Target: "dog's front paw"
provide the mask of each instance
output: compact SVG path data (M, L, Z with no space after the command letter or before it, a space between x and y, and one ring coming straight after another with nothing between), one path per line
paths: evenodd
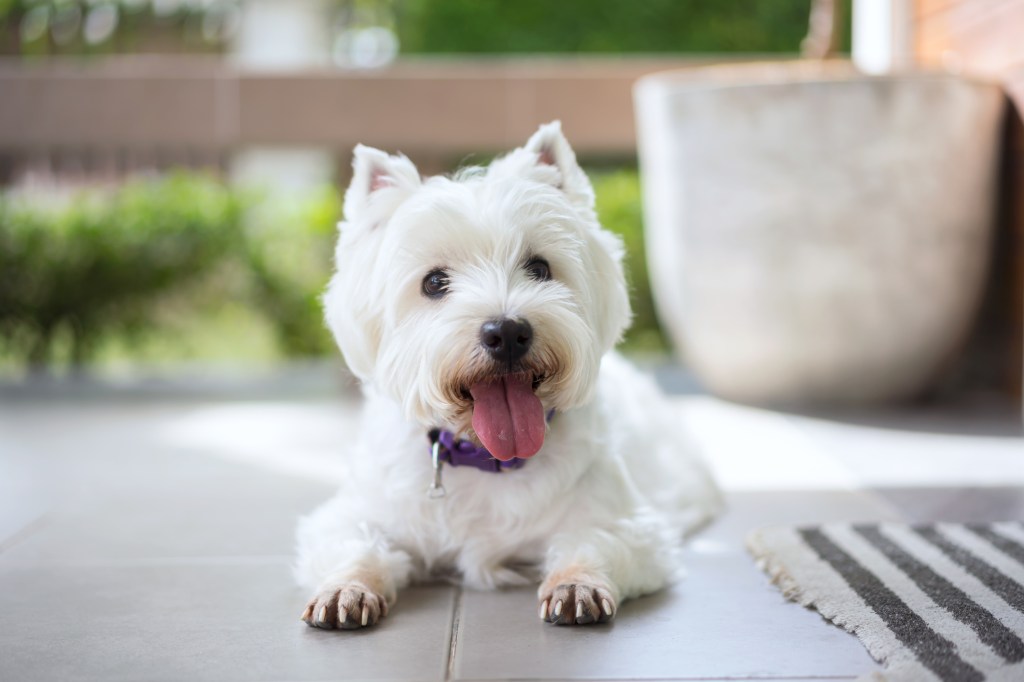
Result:
M386 598L360 585L353 584L321 591L309 603L300 618L310 626L325 629L357 629L374 625L389 612Z
M616 603L611 593L604 586L586 583L559 584L549 592L541 594L539 615L542 620L561 625L598 623L612 620L616 611Z

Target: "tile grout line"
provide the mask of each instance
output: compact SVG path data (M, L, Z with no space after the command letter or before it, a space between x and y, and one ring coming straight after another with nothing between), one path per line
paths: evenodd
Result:
M448 659L445 674L445 680L453 680L457 645L461 614L461 605L463 593L463 589L461 585L456 588L456 594L453 603L452 611L451 628L449 642Z

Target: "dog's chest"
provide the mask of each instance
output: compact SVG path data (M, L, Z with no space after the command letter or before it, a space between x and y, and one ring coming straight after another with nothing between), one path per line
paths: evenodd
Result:
M486 555L504 560L511 559L528 563L538 561L546 541L555 532L558 525L557 519L551 518L552 507L542 501L529 484L527 467L517 472L486 472L471 468L449 467L441 472L445 493L443 497L430 497L427 492L431 479L429 469L423 470L424 476L405 491L406 504L392 506L388 513L389 534L399 544L420 557L429 565L457 565L461 554Z

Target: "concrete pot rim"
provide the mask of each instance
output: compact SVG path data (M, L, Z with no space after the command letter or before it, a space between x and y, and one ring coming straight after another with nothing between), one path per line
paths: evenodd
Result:
M765 88L800 85L844 85L848 84L945 81L985 88L1000 88L998 81L970 74L958 74L936 69L912 69L877 75L869 74L857 70L850 61L842 60L816 61L812 60L776 60L732 64L701 65L652 73L639 78L633 87L636 91L669 87L677 91L701 92Z

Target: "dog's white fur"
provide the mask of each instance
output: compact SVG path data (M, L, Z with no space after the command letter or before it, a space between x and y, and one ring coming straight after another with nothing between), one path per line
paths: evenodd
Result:
M484 167L423 181L409 159L358 146L336 253L336 271L324 299L328 323L350 367L363 384L366 397L362 427L344 447L351 471L337 495L301 522L298 535L297 577L315 593L303 617L311 626L358 627L376 622L405 584L430 577L449 576L477 589L529 583L545 576L540 593L542 619L564 623L608 620L621 600L661 589L680 572L679 551L683 533L709 518L719 503L717 492L655 385L610 351L628 325L630 314L620 241L597 223L592 190L557 122L542 126L526 145ZM495 369L480 343L480 325L502 316L530 321L535 337L524 363L544 380L536 391L546 411L555 408L542 449L520 469L494 474L466 467L444 469L445 498L431 499L425 494L432 475L427 430L439 426L472 439L472 405L464 389ZM439 267L450 273L450 292L440 300L422 295L423 276ZM547 259L553 276L549 282L532 279L523 266L532 256Z

